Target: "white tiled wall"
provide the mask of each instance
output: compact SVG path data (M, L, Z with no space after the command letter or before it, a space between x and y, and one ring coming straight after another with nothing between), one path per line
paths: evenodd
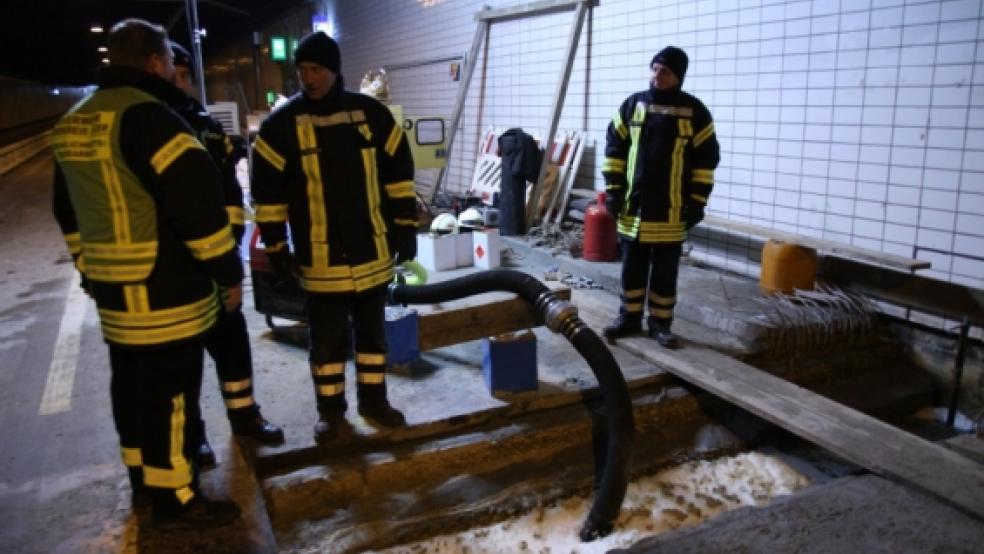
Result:
M716 215L932 261L932 276L984 288L984 0L601 0L588 17L579 45L560 126L586 130L595 143L581 163L578 187L603 188L600 172L606 126L615 108L628 94L647 87L649 58L664 45L674 44L688 51L691 61L684 88L702 99L713 113L723 153L708 211ZM448 192L462 193L471 177L478 138L489 125L546 129L574 11L494 24L473 78L449 170ZM524 3L512 0L322 0L321 10L333 17L343 53L343 70L352 89L365 69L465 54L477 26L473 15L485 4L495 9ZM398 72L391 76L394 102L403 104L408 113L439 113L450 117L458 84L447 75L447 62ZM756 242L740 236L723 243L697 232L692 255L755 275Z

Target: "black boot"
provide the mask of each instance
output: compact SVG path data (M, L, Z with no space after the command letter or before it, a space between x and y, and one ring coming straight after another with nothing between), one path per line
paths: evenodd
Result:
M655 340L662 346L669 349L674 349L678 347L678 342L676 336L670 331L670 324L663 322L649 322L648 327L648 335Z
M314 427L314 438L316 443L321 444L327 442L333 441L350 428L347 420L345 417L344 410L339 411L323 412L320 415L319 420Z
M406 421L404 415L392 406L387 399L385 397L376 399L366 400L360 399L357 412L371 424L384 427L402 427L406 425Z
M206 437L203 432L198 449L198 464L200 469L204 470L215 468L217 463L215 453L208 442Z
M186 506L176 513L154 513L154 522L156 527L166 530L207 530L226 526L234 522L240 517L241 509L232 501L212 500L208 499L198 493Z
M284 443L284 434L282 429L266 420L262 416L258 406L228 412L233 433L237 435L251 438L264 444L277 445Z
M613 324L604 328L603 333L609 344L615 344L615 339L635 334L641 332L641 315L628 315L624 313L620 313L613 323Z

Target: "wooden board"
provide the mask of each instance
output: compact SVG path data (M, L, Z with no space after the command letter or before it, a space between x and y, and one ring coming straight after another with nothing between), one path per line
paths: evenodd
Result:
M840 254L849 257L867 260L880 264L908 271L929 268L932 264L927 261L904 257L836 242L779 230L771 228L708 215L703 219L703 224L712 227L727 229L773 239L788 243L795 244L823 251Z
M691 345L679 350L665 350L649 338L634 337L618 340L618 346L715 395L878 474L904 482L979 518L984 518L984 467L960 454L906 432L770 374L709 349ZM614 314L613 308L593 299L579 298L577 304L598 313L609 311Z
M511 293L490 293L441 306L418 307L420 312L419 329L419 349L425 351L495 335L525 329L539 325L540 318L534 309L523 300ZM557 286L552 287L559 298L570 300L570 289Z

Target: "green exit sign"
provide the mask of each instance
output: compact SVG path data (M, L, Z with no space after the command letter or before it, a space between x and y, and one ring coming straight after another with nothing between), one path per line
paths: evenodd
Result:
M271 37L271 59L275 61L285 61L287 58L287 48L285 37Z

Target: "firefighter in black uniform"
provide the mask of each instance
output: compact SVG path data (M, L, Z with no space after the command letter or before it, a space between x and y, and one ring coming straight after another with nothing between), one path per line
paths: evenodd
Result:
M412 155L401 127L384 105L367 96L345 91L340 73L340 52L335 40L318 31L302 38L294 55L302 90L264 120L254 146L251 193L256 203L256 217L271 265L280 275L297 274L306 293L311 340L310 361L319 415L314 438L319 441L332 440L346 423L344 413L346 409L344 368L352 320L359 414L372 423L390 427L405 425L404 415L391 406L386 394L384 315L386 286L394 277L394 254L400 262L416 256L416 218ZM288 248L286 222L290 221L293 255Z
M205 347L214 361L232 430L236 435L247 436L263 443L278 444L283 442L283 431L263 418L253 396L253 374L250 347L245 318L240 308L232 312L222 312L213 330L206 338ZM244 233L243 195L236 173L236 159L232 143L221 126L194 97L193 63L189 52L173 40L170 45L174 54L175 75L174 82L181 91L169 104L190 125L220 171L222 183L222 191L226 209L237 243L237 253ZM205 435L205 425L202 421L199 459L203 467L215 466L215 457Z
M53 210L89 294L95 300L110 358L112 411L119 436L123 461L129 470L135 506L149 499L156 524L169 527L205 528L226 525L238 518L239 508L232 502L207 500L198 489L198 395L202 374L203 338L222 311L239 309L243 272L222 200L215 166L188 126L160 100L176 90L168 80L173 76L172 54L163 28L135 18L116 24L109 35L110 65L99 74L99 88L72 108L55 126L50 141L56 161Z
M647 333L665 347L674 349L677 340L671 330L681 247L689 230L703 219L705 207L713 185L713 172L719 161L719 148L710 113L700 100L680 89L689 63L685 51L669 45L655 55L650 64L651 80L649 89L629 96L621 105L608 128L603 173L606 183L608 210L616 216L623 257L621 303L617 320L602 331L609 340L640 332L644 303L648 300Z

